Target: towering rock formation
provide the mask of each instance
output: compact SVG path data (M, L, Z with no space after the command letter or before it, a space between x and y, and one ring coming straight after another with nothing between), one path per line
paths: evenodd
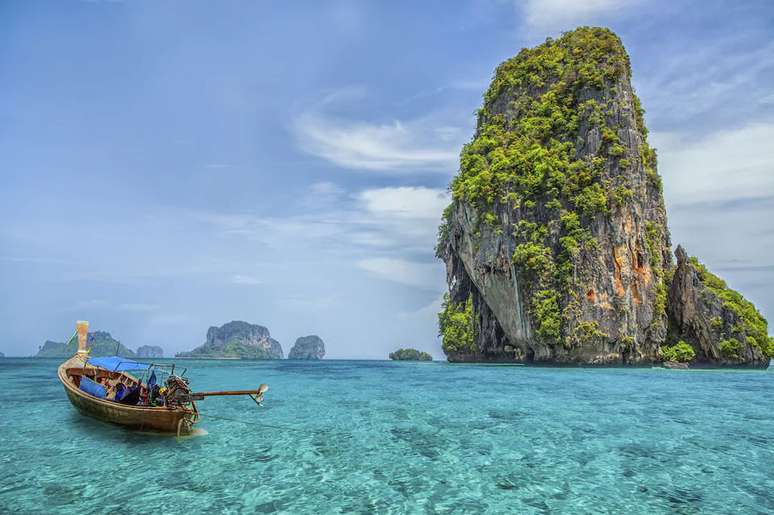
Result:
M309 360L318 360L323 359L325 352L325 346L323 341L318 335L311 335L298 338L288 354L288 359Z
M243 321L232 321L220 327L210 327L207 333L206 342L202 345L189 352L178 353L176 357L217 358L270 359L280 359L284 356L280 343L270 337L269 330L265 327L248 323Z
M460 170L451 185L453 203L445 210L436 253L446 264L449 293L439 317L445 352L450 360L507 361L594 364L644 364L661 360L661 346L667 343L667 293L672 271L669 233L655 151L649 146L640 103L632 88L629 59L619 38L608 29L583 27L534 48L525 50L498 66L479 113L475 136L461 151Z

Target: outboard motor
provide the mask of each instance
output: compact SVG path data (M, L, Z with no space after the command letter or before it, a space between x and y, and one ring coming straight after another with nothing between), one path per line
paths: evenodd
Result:
M167 406L183 405L191 403L193 399L192 398L190 389L188 385L188 380L182 376L170 375L166 381L167 391L165 397Z

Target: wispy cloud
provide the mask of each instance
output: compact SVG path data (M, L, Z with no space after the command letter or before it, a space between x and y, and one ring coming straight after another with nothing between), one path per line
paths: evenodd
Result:
M314 113L306 113L295 119L294 130L301 148L306 152L345 168L376 171L413 171L422 170L441 171L452 173L456 167L459 146L451 143L423 120L412 120L405 122L396 120L389 123L380 124L336 118Z
M392 187L386 188L371 189L360 192L357 196L367 211L376 215L398 219L426 220L431 219L435 221L439 220L440 214L450 201L449 194L444 190L422 187Z
M325 251L335 251L351 255L360 251L367 252L377 249L381 252L416 253L430 255L442 212L449 201L448 193L442 189L422 187L389 187L366 189L348 195L336 185L322 185L318 183L311 188L332 195L339 200L334 203L322 203L300 214L283 217L266 217L243 213L225 213L201 211L188 212L187 216L194 220L211 225L225 238L237 238L242 241L259 241L268 249L286 249L298 247L314 247L316 256Z
M728 202L734 199L752 199L770 196L774 190L774 124L756 123L733 129L723 130L693 141L685 134L653 133L652 138L659 152L659 167L665 179L665 193L674 205L689 203L716 201Z
M251 285L259 285L263 283L261 279L257 277L249 275L236 274L232 276L231 281L232 284L253 286Z
M439 281L441 265L439 264L420 263L397 258L369 258L357 262L358 267L382 279L398 283L421 288L433 290L438 290L440 285Z
M517 2L517 6L522 7L527 25L536 29L567 29L579 24L592 22L601 17L607 18L637 3L637 0L528 0Z
M339 113L352 111L352 106L367 99L366 89L359 87L347 87L327 94L322 100L295 116L291 128L297 142L302 151L348 169L397 173L424 171L443 172L451 174L456 170L460 146L465 140L468 131L460 126L465 124L458 110L433 112L404 119L393 118L379 121L354 118Z
M767 112L774 115L770 109L773 97L769 78L774 69L774 43L760 44L758 39L743 32L735 34L709 40L699 47L687 47L679 41L675 43L667 41L659 44L661 58L652 64L652 68L634 76L635 84L648 113L648 121L658 127L682 128L689 127L693 133L706 133L731 124L737 124L739 120L764 120Z

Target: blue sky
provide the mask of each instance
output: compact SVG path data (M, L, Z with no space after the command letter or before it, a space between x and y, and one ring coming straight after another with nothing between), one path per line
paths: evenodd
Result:
M298 336L315 333L324 338L331 358L381 358L398 346L413 346L442 357L434 318L444 286L444 269L433 256L435 233L461 145L471 137L482 94L496 65L520 50L581 24L608 25L621 36L632 58L634 79L660 160L672 237L757 304L765 317L774 318L774 6L771 2L588 0L436 2L271 2L11 1L0 1L0 162L0 321L5 329L0 350L9 355L31 355L45 339L63 340L73 332L75 319L87 319L131 347L160 343L169 354L202 344L207 327L238 318L267 326L287 351Z

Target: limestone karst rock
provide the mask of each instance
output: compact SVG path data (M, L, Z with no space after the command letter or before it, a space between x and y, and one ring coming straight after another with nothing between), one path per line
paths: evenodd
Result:
M137 358L162 358L164 355L163 349L159 346L151 345L143 345L138 348L136 352Z
M298 338L288 354L288 359L311 360L318 360L323 359L325 352L325 346L323 341L318 335L311 335Z
M241 321L233 321L218 327L210 327L207 332L206 343L188 352L177 353L176 357L217 358L268 359L280 359L284 356L280 343L271 338L269 331L266 327Z
M527 50L499 65L479 111L475 136L461 151L459 173L451 183L452 201L444 213L436 253L446 264L449 293L438 316L444 349L450 361L506 361L604 365L645 364L661 361L661 347L667 344L667 306L669 285L674 271L660 176L657 171L656 152L648 144L642 108L631 86L630 60L618 36L605 28L582 27Z
M769 361L767 353L771 344L767 332L767 323L753 305L738 293L728 288L725 282L712 274L694 258L689 258L682 246L676 248L677 264L669 292L668 310L669 314L669 342L684 341L694 348L695 363L726 366L766 367Z

